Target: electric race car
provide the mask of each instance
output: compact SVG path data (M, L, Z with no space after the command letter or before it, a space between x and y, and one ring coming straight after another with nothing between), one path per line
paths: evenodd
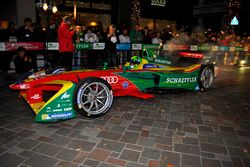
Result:
M167 53L160 56L146 54L146 56L133 56L130 61L125 64L122 69L90 70L85 69L72 71L65 71L60 68L50 71L49 73L39 72L32 75L20 82L10 85L10 89L18 90L22 96L36 114L35 119L36 122L54 122L74 118L79 114L90 117L95 117L100 116L108 112L112 106L113 101L113 97L120 96L131 96L144 99L154 98L154 96L150 90L168 91L169 90L206 90L210 88L215 77L216 71L213 63L204 63L204 54L188 52Z

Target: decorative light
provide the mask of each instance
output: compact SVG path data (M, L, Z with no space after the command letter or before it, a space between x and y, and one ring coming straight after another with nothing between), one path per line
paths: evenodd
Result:
M91 21L90 26L97 26L97 23L96 22L92 22Z
M226 7L227 5L227 10L225 14L225 29L230 30L231 27L230 26L231 21L235 16L237 17L239 13L240 4L240 0L227 0Z
M40 0L40 1L36 3L36 7L39 9L43 9L45 11L50 10L48 11L52 11L52 13L56 13L58 10L55 4L55 3L52 2L52 0L48 0L49 4L48 6L48 2L47 4L46 0L42 1L44 0ZM51 5L54 4L53 6Z
M138 24L139 23L140 15L140 0L132 0L132 9L131 20L133 24Z
M55 4L52 8L52 12L55 13L59 10L57 8Z
M43 10L46 11L47 11L48 7L48 5L45 1L43 5Z

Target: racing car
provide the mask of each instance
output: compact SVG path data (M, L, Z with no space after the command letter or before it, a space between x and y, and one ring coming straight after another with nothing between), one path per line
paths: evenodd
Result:
M149 90L158 90L162 91L175 90L185 90L202 91L210 88L216 75L215 71L215 67L213 63L203 63L204 54L200 53L184 52L176 52L178 53L158 56L155 55L151 56L133 56L130 62L127 62L121 69L107 69L95 70L85 69L70 71L64 71L61 67L46 73L40 71L19 82L10 85L11 89L20 91L21 95L30 106L34 112L36 122L55 122L75 118L79 114L89 117L98 117L103 115L109 111L113 103L114 97L121 96L131 96L143 99L147 99L154 98L154 94Z

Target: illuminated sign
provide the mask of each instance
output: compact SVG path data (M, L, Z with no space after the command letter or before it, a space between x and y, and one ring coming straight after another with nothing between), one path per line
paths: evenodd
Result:
M236 16L234 16L234 17L231 21L230 25L239 25L239 22Z
M158 6L160 6L165 7L166 3L166 0L151 0L151 5Z

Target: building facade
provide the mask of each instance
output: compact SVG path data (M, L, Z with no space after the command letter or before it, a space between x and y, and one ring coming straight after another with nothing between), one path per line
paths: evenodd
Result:
M234 16L237 16L238 22L239 20L239 25L235 26L231 26L231 28L235 29L237 33L249 33L250 29L250 1L248 0L239 0L239 9L235 12L232 8L232 16L229 16L229 7L228 3L230 3L230 0L196 0L194 4L193 13L193 23L194 27L198 27L198 29L204 30L208 29L212 29L216 31L225 30L226 24L228 24L228 20L226 19L232 20ZM232 1L233 3L237 1Z
M114 24L119 27L132 25L131 16L133 9L132 5L133 1L138 1L140 10L139 12L140 22L144 27L146 25L155 30L163 28L165 26L171 26L192 25L192 6L193 0L189 1L175 0L125 0L76 0L77 11L75 23L80 24L87 26L96 26L101 27L104 31L110 23ZM9 0L8 2L6 1L1 2L0 19L1 22L9 20L14 20L17 24L17 26L22 26L24 17L32 17L33 22L37 22L41 23L43 27L48 27L48 25L61 21L61 17L65 15L74 15L74 0L45 0L49 4L50 2L58 7L58 12L55 14L37 7L37 3L45 1L41 0Z

